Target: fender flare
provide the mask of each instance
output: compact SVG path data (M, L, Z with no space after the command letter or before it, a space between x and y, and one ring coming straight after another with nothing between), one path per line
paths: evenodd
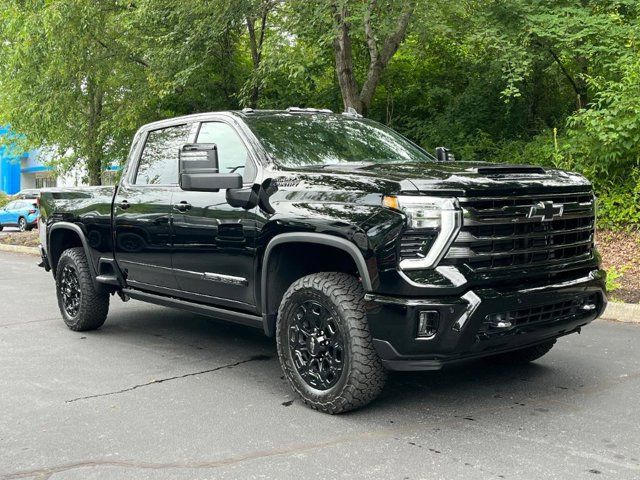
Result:
M273 336L275 321L275 315L268 313L267 284L268 267L271 254L274 248L280 245L288 243L314 243L334 247L344 251L349 254L354 261L358 270L365 292L369 292L373 291L371 276L367 264L361 251L354 243L344 238L333 235L309 232L294 232L279 234L273 237L267 245L264 253L261 272L260 299L264 330L268 336Z
M51 234L56 230L63 229L70 230L77 234L81 241L91 272L94 284L98 285L96 279L97 275L92 253L83 230L76 224L68 222L56 222L49 229L47 237L47 247L51 268L55 271L53 267L55 264L56 268L59 258L53 258L51 254L51 240L50 242Z

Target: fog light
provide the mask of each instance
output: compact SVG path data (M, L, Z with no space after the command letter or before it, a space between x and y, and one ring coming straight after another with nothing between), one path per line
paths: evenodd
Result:
M421 338L431 338L435 336L438 330L439 324L439 312L436 310L428 310L424 311L420 311L419 315L418 328L417 336Z
M508 313L499 313L497 314L492 314L488 316L488 320L492 327L501 329L505 329L513 327L510 317Z

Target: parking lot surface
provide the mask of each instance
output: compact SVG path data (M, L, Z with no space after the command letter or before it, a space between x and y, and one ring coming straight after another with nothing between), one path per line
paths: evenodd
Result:
M640 326L597 320L580 334L561 339L551 353L533 364L520 367L499 367L476 361L438 372L392 374L382 396L366 409L340 416L330 416L307 409L291 392L280 371L273 342L258 331L175 310L114 298L106 325L96 332L74 333L65 327L58 313L52 276L36 266L36 257L0 252L0 479L225 479L248 478L298 479L343 478L418 479L636 479L640 478Z

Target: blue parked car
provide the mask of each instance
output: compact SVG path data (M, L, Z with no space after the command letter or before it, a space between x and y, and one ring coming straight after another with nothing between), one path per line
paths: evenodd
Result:
M18 227L22 231L30 230L36 227L39 216L40 215L38 206L35 200L13 200L0 209L0 231L5 227L9 226Z

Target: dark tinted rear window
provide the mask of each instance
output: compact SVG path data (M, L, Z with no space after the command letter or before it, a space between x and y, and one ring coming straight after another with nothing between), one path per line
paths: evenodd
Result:
M140 161L136 175L135 184L140 185L166 185L178 183L178 154L179 150L187 141L190 129L190 125L184 125L174 126L156 130L149 132Z

